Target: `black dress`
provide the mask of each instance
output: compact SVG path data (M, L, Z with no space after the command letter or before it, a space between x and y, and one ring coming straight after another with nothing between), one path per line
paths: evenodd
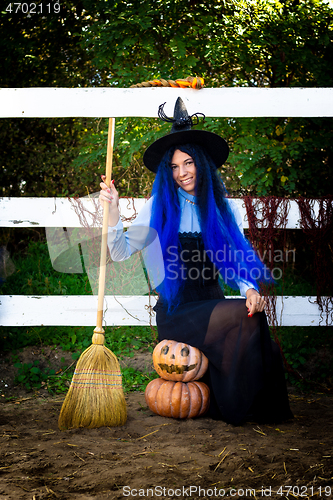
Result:
M248 420L264 423L278 422L292 417L286 387L283 364L279 348L271 339L265 313L257 313L249 318L244 299L225 299L214 266L205 255L201 235L197 233L180 233L181 250L186 249L186 259L182 264L186 266L179 305L171 314L167 313L165 305L160 298L155 307L159 341L166 339L183 342L198 348L209 358L209 368L202 380L210 387L211 397L209 414L212 418L221 419L230 424L239 425ZM200 251L201 259L197 258Z

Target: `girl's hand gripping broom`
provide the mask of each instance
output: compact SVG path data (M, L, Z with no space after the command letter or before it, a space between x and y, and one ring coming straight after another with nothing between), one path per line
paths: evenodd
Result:
M104 426L115 426L124 425L127 417L125 400L122 385L122 380L120 368L117 358L109 349L104 346L104 330L102 326L105 283L108 223L109 211L108 203L104 201L103 225L100 264L98 299L97 324L92 339L92 345L83 352L78 360L71 384L61 409L58 423L60 430L82 427L92 428ZM110 117L109 121L105 183L109 186L111 181L115 119Z

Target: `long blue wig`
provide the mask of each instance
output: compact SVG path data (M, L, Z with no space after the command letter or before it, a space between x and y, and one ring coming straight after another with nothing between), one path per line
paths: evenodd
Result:
M178 149L192 157L196 167L196 176L197 180L196 191L198 214L205 251L218 270L225 283L234 289L238 289L237 279L249 282L254 288L258 288L258 281L271 281L269 271L261 261L239 228L226 198L226 190L221 178L217 174L215 165L205 151L198 145L187 144L174 146L166 152L158 168L152 191L153 200L150 226L157 231L160 241L165 267L165 279L157 289L162 299L167 304L169 313L178 305L183 284L180 269L180 258L176 263L172 259L172 274L169 270L169 247L180 248L179 235L179 229L181 214L176 184L173 178L170 166L174 151ZM175 265L178 266L179 272L175 273ZM175 274L180 278L175 280Z

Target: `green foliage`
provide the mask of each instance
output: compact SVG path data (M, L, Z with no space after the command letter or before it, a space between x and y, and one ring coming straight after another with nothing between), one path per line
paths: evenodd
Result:
M328 66L328 62L332 56L332 10L326 3L319 0L311 0L299 1L289 0L281 2L277 0L258 0L250 2L243 0L236 2L227 2L229 9L223 16L223 29L218 25L211 42L210 61L214 68L219 64L224 64L224 74L228 75L229 84L231 75L233 85L282 87L297 86L330 86L332 81L332 68Z
M299 346L293 346L293 344L289 342L285 347L285 358L289 366L294 370L299 371L306 363L306 359L309 355L317 353L314 348L306 347L299 348Z
M39 327L1 327L2 335L0 339L2 351L10 351L20 349L28 346L41 345L57 346L63 350L73 352L73 359L77 359L82 351L91 345L91 340L93 332L93 327L57 327L45 326ZM116 356L133 357L135 351L143 349L152 353L155 343L155 334L150 327L132 327L128 326L122 327L106 327L105 336L105 344Z
M277 333L287 364L287 371L286 376L290 383L306 391L315 389L326 390L332 387L333 359L333 327L282 327L277 329ZM38 327L30 328L18 327L6 329L8 338L3 350L8 351L27 345L27 337L30 345L56 345L64 350L73 351L73 359L77 359L80 352L91 344L92 328L82 328ZM15 383L23 385L28 390L46 389L51 393L63 393L67 391L73 374L74 367L66 367L63 359L62 368L56 373L50 368L41 366L37 359L32 363L19 363L17 353L13 358L13 362L18 371ZM135 351L145 351L152 352L155 343L151 329L147 327L119 327L106 330L106 344L120 359L124 357L132 357ZM124 391L143 391L150 380L157 377L156 373L139 372L131 367L122 368ZM11 336L7 331L11 330Z
M155 345L155 340L154 331L149 327L113 327L106 330L105 341L106 345L112 350L117 357L134 357L135 351L144 350L152 353Z
M115 184L120 196L125 196L142 197L149 196L154 178L154 174L150 173L143 165L142 158L143 152L148 145L156 138L156 134L162 135L167 132L168 127L162 125L156 119L138 118L119 118L116 120L115 141L115 147L113 161L113 177ZM108 120L96 120L96 130L91 134L87 134L82 142L82 147L80 152L73 162L73 169L84 172L88 169L103 174L105 170L108 124ZM88 186L90 191L98 191L100 179L96 179L95 184Z
M51 263L48 251L47 243L43 241L28 241L26 249L23 253L14 254L12 260L16 269L14 273L10 275L0 287L1 294L24 295L71 295L92 294L88 278L86 274L71 274L61 273L54 270Z
M81 87L93 85L93 81L103 83L102 75L92 65L87 53L78 44L82 30L87 23L87 19L83 13L81 2L74 6L72 2L61 2L61 14L38 15L34 14L29 16L15 10L11 13L4 10L0 13L0 25L2 36L0 40L0 58L1 64L0 87ZM78 178L82 184L81 195L85 185L96 183L96 178L91 171L74 171L71 165L72 161L78 154L80 147L80 141L91 127L92 120L71 118L61 119L16 119L0 119L1 170L0 175L1 196L64 196L77 193Z
M324 0L280 1L214 0L208 3L185 0L140 0L130 3L119 0L84 0L78 3L61 2L61 15L34 17L2 11L0 19L2 35L0 42L0 59L2 66L0 81L1 87L60 86L67 87L106 86L128 87L133 84L154 78L175 79L197 74L204 77L207 87L236 86L261 87L327 87L333 85L332 52L332 8ZM231 194L245 194L295 196L318 196L328 194L332 172L332 127L329 119L290 119L280 118L207 120L207 127L223 135L231 146L229 162L223 170ZM84 195L98 190L100 177L105 169L106 119L2 119L0 123L0 146L2 153L0 181L3 196L51 196ZM142 159L144 148L158 135L167 132L156 120L126 118L117 120L117 127L114 176L121 195L145 196L149 193L153 176L144 169Z
M330 158L333 153L331 139L331 119L307 118L244 118L235 120L228 120L228 124L220 132L229 139L232 150L228 161L235 175L239 180L239 191L244 194L263 196L270 195L292 197L304 196L309 197L319 197L329 193L329 186L328 181L333 173ZM228 175L229 164L223 170Z
M130 4L123 1L96 2L86 1L85 6L88 11L94 6L100 13L98 22L91 24L82 36L82 42L94 63L100 70L107 71L112 85L128 86L146 79L159 78L178 78L189 73L204 76L209 86L235 85L256 86L268 85L273 86L328 86L332 80L332 69L330 63L332 52L332 31L331 26L332 10L325 2L318 0L308 0L297 2L289 0L282 2L276 0L235 1L190 2L186 0L138 0Z
M18 370L17 376L15 378L14 383L24 386L28 390L37 389L46 384L49 377L55 376L55 371L51 369L47 371L40 369L38 360L36 360L32 363L15 363L14 365Z
M13 365L17 368L17 374L14 380L14 384L19 385L30 391L34 391L42 389L46 390L51 394L61 394L67 392L74 372L74 368L64 371L61 370L57 375L53 369L44 370L39 367L39 361L36 360L32 363L22 363L18 362ZM142 372L130 367L121 368L123 386L124 392L129 392L144 391L149 382L159 375L155 372Z
M74 368L67 371L62 371L57 374L51 374L46 378L44 385L42 382L41 387L47 390L51 394L66 394L74 373Z
M211 27L221 16L222 4L216 1L206 5L199 3L194 6L186 0L139 0L130 4L124 1L100 2L87 1L85 4L89 11L93 4L100 13L100 22L91 24L86 35L82 36L82 44L88 52L97 68L103 71L108 71L111 85L128 86L153 77L176 78L188 74L206 72L205 49Z
M1 10L0 17L0 23L2 36L0 42L0 48L2 69L1 74L1 87L30 87L34 86L45 87L69 87L86 86L88 82L102 77L92 68L87 54L78 45L81 30L87 25L88 20L82 11L82 5L78 2L74 3L66 1L61 3L61 11L59 15L54 14L44 15L27 15L21 12Z
M144 391L148 383L153 379L158 378L158 374L155 372L150 373L148 372L144 372L138 371L131 367L122 368L123 384L123 388L125 392L129 392Z
M93 328L87 327L2 327L3 337L0 341L3 352L15 352L12 356L14 365L17 370L17 374L14 382L28 390L46 389L51 393L63 393L67 391L74 372L74 362L66 368L64 359L62 359L62 365L58 372L49 367L42 366L39 360L27 363L20 363L18 353L23 347L38 345L56 346L64 351L72 352L72 358L75 362L82 352L91 345L91 339L93 332ZM150 327L115 327L105 329L105 345L120 359L133 357L135 352L143 351L152 353L155 343L154 333ZM157 377L156 373L141 372L131 367L122 367L123 385L125 391L142 391L150 380Z
M68 274L55 271L52 266L49 256L46 241L28 241L27 246L23 253L14 254L12 258L16 270L0 287L0 294L19 295L79 295L92 294L87 274ZM312 261L309 258L310 254L308 249L306 256L302 254L304 241L298 234L299 245L292 259L286 262L275 262L276 268L281 268L281 272L276 271L275 275L279 278L276 282L275 293L279 295L316 295ZM240 295L237 291L225 286L225 295ZM295 240L290 240L291 248L294 248Z
M333 327L327 327L323 326L318 328L314 327L285 327L277 329L277 335L279 339L287 365L287 369L286 376L290 383L306 391L316 389L327 390L331 390L333 383L332 372L333 374Z
M99 175L105 168L98 170L74 168L73 161L79 154L81 147L80 142L85 135L93 129L93 120L86 120L73 118L43 119L20 119L0 119L0 141L2 152L0 177L1 181L1 196L34 196L45 197L79 195L83 196L87 194L87 186L93 186L97 190Z
M90 52L96 66L102 70L110 70L110 84L125 87L143 80L158 78L175 78L189 74L199 74L204 77L207 86L247 86L252 87L331 86L333 78L331 62L332 55L332 10L324 1L306 0L301 2L255 1L192 3L185 0L142 0L129 5L121 1L103 3L104 13L99 23L89 28L90 35L84 35L82 43ZM328 193L329 180L332 176L332 131L330 119L299 119L298 118L208 119L205 127L225 137L231 148L228 164L222 169L230 194L241 194L320 197ZM146 190L136 182L136 178L142 176L142 150L153 138L151 132L160 134L153 124L147 131L146 121L134 120L133 138L127 126L118 128L119 157L128 165L120 184L115 181L122 194L128 192L146 193L150 187L150 178ZM133 169L140 174L132 176ZM108 11L110 16L103 20ZM124 144L129 146L123 151Z

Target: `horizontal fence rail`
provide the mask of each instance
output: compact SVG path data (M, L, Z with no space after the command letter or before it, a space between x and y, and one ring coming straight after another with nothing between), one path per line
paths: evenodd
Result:
M157 111L160 104L166 102L165 111L168 116L172 116L175 100L180 95L184 101L190 115L197 112L203 112L208 117L333 117L333 88L256 88L252 87L206 88L200 90L171 88L111 88L97 87L95 88L0 88L0 118L10 118L85 117L157 117Z
M0 198L0 226L6 227L80 227L79 218L75 211L75 200L71 200L67 198L27 198ZM125 198L120 198L120 207L121 215L124 219L124 226L127 227L131 224L125 219L130 219L141 210L147 200L143 198ZM290 200L290 204L287 219L286 229L300 229L300 215L298 205L295 200ZM245 205L243 199L234 199L242 217L244 229L248 229L248 223ZM93 211L97 201L95 197L79 199L86 211L87 215L92 209ZM314 202L313 210L316 217L319 207L318 202Z
M0 296L0 317L2 326L96 326L97 296L83 296ZM140 326L155 325L155 312L150 310L156 303L156 296L105 296L104 319L105 326L127 325L134 326ZM286 296L277 298L276 311L279 326L317 326L326 324L324 319L320 315L315 297L295 297ZM227 297L227 300L234 298L240 297Z
M0 296L0 326L35 326L39 325L58 326L93 326L96 322L97 296L92 295L72 296ZM0 198L0 227L43 227L47 228L54 227L66 229L70 227L77 228L82 227L75 210L75 203L66 198ZM155 318L150 306L154 306L156 300L155 296L144 296L106 295L105 300L105 307L104 320L106 325L144 325L155 324ZM322 316L315 297L298 297L285 296L277 298L276 313L279 326L315 326L326 325L326 321ZM143 199L121 198L120 203L121 216L126 219L132 219L147 201ZM300 229L300 216L297 201L290 200L289 209L286 228L291 229ZM93 197L80 199L88 213L94 211L98 205L97 199ZM248 227L244 202L240 199L235 199L244 221L244 228ZM314 212L318 212L318 204L314 202ZM129 226L131 222L125 221L124 226Z

